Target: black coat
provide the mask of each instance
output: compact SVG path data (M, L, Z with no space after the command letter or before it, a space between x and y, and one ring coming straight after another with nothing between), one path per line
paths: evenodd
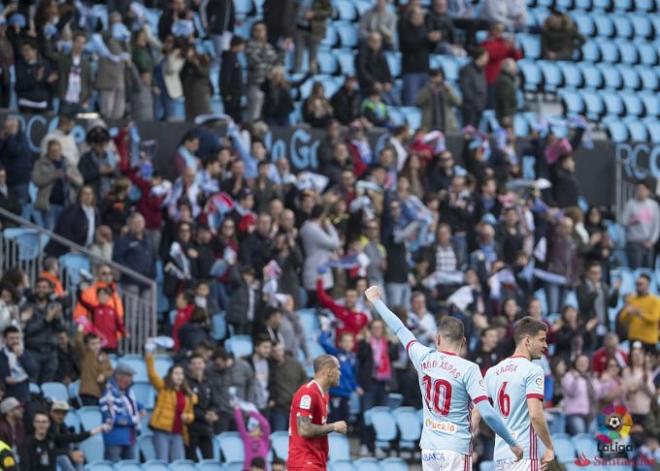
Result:
M400 19L398 23L398 28L399 42L401 54L401 66L402 74L419 73L426 73L429 69L429 55L431 44L427 37L427 28L423 25L416 28L408 19Z
M219 35L227 31L234 31L235 15L235 9L233 4L233 0L209 0L206 4L205 12L203 12L206 16L208 34Z
M442 36L440 41L451 44L455 44L454 35L454 26L451 18L449 15L445 14L440 15L431 9L425 19L426 30L429 32L434 31L439 31Z
M228 323L241 324L248 323L247 316L249 301L249 292L252 288L245 283L235 267L232 267L230 274L232 282L229 301L226 313L226 319ZM259 320L259 316L261 304L261 293L258 289L254 291L254 315L253 324Z
M89 226L89 222L80 204L73 204L66 207L60 215L54 230L55 233L79 245L84 246L86 241ZM45 251L48 255L58 257L67 253L69 249L65 246L53 240L46 245ZM100 217L99 213L96 209L94 221L96 227L100 222Z
M240 63L236 54L230 51L224 51L222 54L222 60L221 69L219 77L219 87L224 101L230 103L237 103L239 106L244 87L243 75Z
M474 62L470 62L459 71L459 83L460 89L463 99L463 108L471 108L477 110L481 110L485 109L487 100L487 85L483 69L479 68Z
M264 98L263 113L263 118L286 118L294 109L293 99L291 95L291 91L288 87L272 83L270 80L266 80L262 85L262 90L265 94Z
M376 52L364 46L357 55L355 61L355 67L360 87L363 93L367 92L371 88L375 82L384 83L391 83L393 82L390 70L385 56L382 50Z
M368 391L373 384L374 363L373 356L373 352L370 343L365 340L359 340L357 353L358 367L357 377L358 383L363 389ZM389 343L389 353L390 361L396 359L398 353L396 345ZM392 365L392 374L395 374L394 368Z
M16 135L7 137L0 139L0 161L5 167L7 175L7 185L12 186L30 183L32 170L34 162L28 141L26 135L23 131L19 131Z
M190 387L193 392L197 397L197 402L193 407L195 419L193 423L187 425L189 432L197 435L212 436L214 427L205 420L205 412L212 410L213 398L214 391L208 378L204 377L199 381L188 375L187 380Z
M296 0L265 0L263 7L263 19L266 24L270 43L274 43L278 39L283 37L288 38L293 38L296 31L296 10L297 12Z
M554 173L553 184L553 190L555 202L559 208L564 208L578 206L579 186L575 173L564 170L559 165L558 163Z
M49 87L47 81L48 75L54 71L46 62L39 60L35 64L30 64L21 59L16 61L15 70L16 79L15 84L15 89L18 99L24 98L36 102L48 101L50 96ZM44 69L39 78L39 69Z
M343 125L347 125L359 117L359 109L360 99L359 94L355 91L349 93L346 89L346 87L341 87L331 98L330 103L333 109L334 117L336 119Z
M24 381L14 384L10 384L6 383L5 378L11 376L11 372L7 356L3 348L0 352L0 374L6 389L5 393L6 397L14 397L22 403L26 403L29 402L30 396L29 388L30 378L35 376L36 368L37 366L32 356L26 350L21 356L17 358L18 362L29 376Z

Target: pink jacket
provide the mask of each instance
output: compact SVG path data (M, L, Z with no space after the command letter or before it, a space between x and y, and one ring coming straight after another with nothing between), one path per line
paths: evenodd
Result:
M584 377L580 376L572 371L568 371L564 376L561 382L564 399L564 414L577 414L588 415L591 411L591 399L589 396L589 389L587 381Z
M262 432L261 437L255 438L249 435L245 423L242 411L237 408L234 411L235 419L239 433L243 441L244 449L244 471L249 471L251 461L256 457L261 457L267 460L269 449L270 425L263 415L256 411L251 411L248 415L258 421Z

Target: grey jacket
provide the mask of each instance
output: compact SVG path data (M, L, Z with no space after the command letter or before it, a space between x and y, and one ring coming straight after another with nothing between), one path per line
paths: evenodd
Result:
M231 367L221 370L211 367L208 371L208 380L212 389L212 400L211 409L230 413L234 410L231 405L231 395L228 388L232 387L236 389L236 398L249 402L254 402L256 394L254 372L248 363L241 359L236 359Z
M59 177L56 174L56 168L50 158L43 156L37 160L32 171L31 179L38 188L37 199L35 203L35 209L44 211L50 209L50 199L51 193L56 182ZM68 163L63 159L64 171L66 175L69 185L66 185L65 191L71 191L82 186L83 182L83 178L77 168L66 164Z
M658 240L660 233L660 214L659 207L657 202L649 198L643 202L633 198L625 203L622 219L623 223L626 228L627 241L632 242L643 242L650 239L654 244Z
M106 89L125 89L126 85L128 63L123 61L115 62L107 58L100 58L96 80L96 88L101 90ZM107 33L104 37L105 43L110 53L117 56L128 51L126 45L112 38Z
M303 266L303 286L307 291L315 290L318 273L318 269L323 265L330 261L333 252L339 248L341 243L336 230L331 224L327 223L327 232L316 222L308 220L303 225L300 231L300 235L306 256ZM334 286L332 271L330 269L322 275L324 289L328 289Z

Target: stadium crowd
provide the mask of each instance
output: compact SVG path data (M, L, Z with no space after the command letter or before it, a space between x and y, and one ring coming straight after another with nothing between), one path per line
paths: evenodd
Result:
M606 405L624 405L633 417L632 437L638 454L658 457L660 429L659 290L656 267L660 229L660 211L652 183L639 181L618 222L608 208L584 206L575 172L574 151L584 143L587 125L580 120L568 138L556 136L548 126L536 128L524 148L512 131L518 89L513 32L525 29L525 1L484 0L476 9L475 2L435 0L427 11L416 1L394 6L379 0L360 19L360 43L353 75L329 100L318 82L302 105L303 122L325 131L317 150L319 166L314 172L297 172L286 157L272 161L264 139L267 126L288 126L301 83L319 70L315 58L333 7L328 0L265 0L262 21L253 23L248 39L231 33L240 27L232 0L109 2L107 24L93 16L91 2L8 2L0 18L0 103L7 108L15 100L19 113L59 113L57 128L46 134L37 153L31 151L17 115L8 114L0 138L0 207L34 221L96 254L93 277L67 293L58 259L68 248L51 240L38 278L32 281L18 266L1 274L0 439L10 447L22 470L80 470L86 458L75 444L102 433L106 460L138 459L138 436L149 423L157 458L165 460L212 458L214 435L236 429L245 445L245 470L266 469L270 431L287 430L292 394L307 380L314 353L308 338L341 361L341 384L331 390L331 420L350 420L363 456L384 456L362 414L351 418L351 398L358 396L360 413L387 403L390 392L402 395L402 406L423 407L415 373L398 343L367 307L363 293L369 284L382 286L388 304L423 343L433 344L439 318L451 315L463 321L469 341L464 352L483 372L513 352L512 323L527 314L548 324L550 349L543 365L546 372L546 408L553 432L575 434L595 431L595 418ZM141 288L120 278L103 260L113 261L153 280L162 273L162 290L174 314L159 312L159 334L171 336L174 364L164 376L156 372L152 341L145 355L149 381L158 393L149 416L131 386L136 371L121 359L121 340L131 316L119 295L126 291L141 295ZM134 121L174 119L176 101L183 97L189 127L162 174L140 142ZM567 15L556 10L541 28L545 58L571 58L581 40ZM460 72L460 96L428 62L432 52L473 58ZM67 412L82 406L99 406L104 424L75 434L64 423ZM69 403L36 395L29 384L80 382L77 398ZM423 124L419 131L392 124L387 105L419 105ZM219 84L226 116L210 116L213 90L208 70L214 62L220 65ZM253 337L253 354L236 358L223 344L231 334ZM476 433L475 463L492 458L493 436L485 426ZM395 89L384 51L401 50L403 86ZM88 120L84 142L76 142L72 132L77 114L96 110L103 119ZM310 54L304 77L289 81L283 54L294 51L293 72L303 71L303 50ZM491 135L478 128L485 109L494 109L501 128ZM321 326L318 332L305 331L298 311L313 308ZM462 154L454 155L446 147L443 132L462 132ZM390 134L380 149L370 144L368 130L383 126ZM223 315L229 327L225 339L212 336L213 317ZM163 9L156 29L149 28L145 7ZM625 231L626 250L619 250L611 236L614 225ZM535 157L534 178L522 172L521 156ZM228 123L226 138L212 132L218 118ZM621 266L635 274L634 284L622 282ZM488 29L488 39L477 45L477 31ZM277 458L268 469L284 469Z

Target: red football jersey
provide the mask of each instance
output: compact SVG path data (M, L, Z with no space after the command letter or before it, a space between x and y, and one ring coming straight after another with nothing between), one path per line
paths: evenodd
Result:
M327 436L312 438L303 438L298 434L297 421L297 416L307 416L311 418L311 422L316 425L322 425L326 424L329 411L329 394L323 391L319 385L313 380L300 387L293 397L290 411L289 446L287 469L322 470L326 470L329 449Z

